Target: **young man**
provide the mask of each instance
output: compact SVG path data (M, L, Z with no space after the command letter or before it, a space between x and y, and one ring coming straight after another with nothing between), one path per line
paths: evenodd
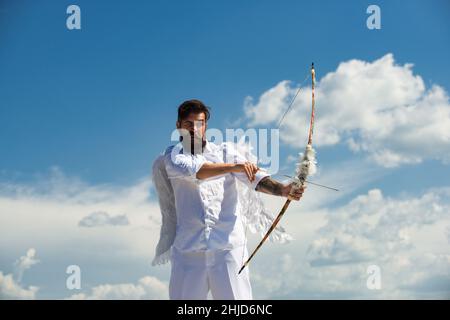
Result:
M152 264L166 263L170 258L172 268L169 289L170 299L206 299L210 290L214 299L253 299L249 277L248 268L238 275L239 269L247 257L247 250L245 246L245 232L241 218L243 207L239 201L240 191L238 187L239 182L243 182L252 190L278 196L289 197L293 200L299 200L304 190L291 190L292 184L283 184L274 180L229 144L216 145L206 140L205 134L210 113L208 108L200 100L188 100L179 105L176 126L180 133L181 145L169 147L153 164L153 180L158 194L162 218L162 224L159 242L156 249L156 256Z

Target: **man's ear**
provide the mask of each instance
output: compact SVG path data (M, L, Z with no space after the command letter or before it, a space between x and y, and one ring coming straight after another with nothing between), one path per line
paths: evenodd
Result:
M178 130L181 126L181 125L180 121L176 121L176 127Z

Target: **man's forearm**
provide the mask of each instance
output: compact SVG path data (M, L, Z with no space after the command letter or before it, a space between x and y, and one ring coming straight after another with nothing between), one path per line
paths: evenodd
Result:
M205 163L197 173L196 175L197 179L205 179L219 175L228 173L233 172L236 170L236 165L232 163Z
M283 195L283 191L284 185L281 183L269 177L264 177L258 184L256 188L257 191L265 193L272 195L282 196Z

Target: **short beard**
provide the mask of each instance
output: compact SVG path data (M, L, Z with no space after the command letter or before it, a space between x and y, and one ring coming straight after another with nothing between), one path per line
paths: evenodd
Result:
M205 145L206 145L206 141L205 137L202 137L201 141L201 145L200 143L200 139L196 139L191 133L190 138L190 143L186 141L184 141L184 137L180 135L179 141L182 143L184 151L189 152L193 155L201 153L203 153Z

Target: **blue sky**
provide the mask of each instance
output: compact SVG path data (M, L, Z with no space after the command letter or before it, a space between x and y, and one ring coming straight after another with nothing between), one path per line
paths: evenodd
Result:
M282 79L300 82L307 72L311 60L316 62L318 77L335 69L340 61L356 58L370 61L392 51L400 63L413 62L417 73L421 74L427 83L438 83L448 89L449 52L448 3L444 1L411 1L407 6L401 1L378 2L382 9L382 30L370 31L365 26L367 2L304 1L244 1L197 1L186 3L174 1L140 1L132 5L125 2L77 1L82 10L82 31L68 31L65 26L67 1L2 1L0 14L2 42L0 53L1 136L0 147L9 151L0 158L0 168L9 172L19 172L26 176L54 165L94 182L130 182L148 172L150 160L170 142L169 135L174 125L176 108L182 100L194 97L202 99L214 109L210 127L225 128L224 120L240 117L244 97L256 96Z
M448 123L449 98L431 98L434 84L448 95L450 88L450 3L444 0L422 1L166 1L41 1L7 0L0 2L0 173L1 192L0 213L6 219L22 206L10 194L30 205L28 197L43 199L42 213L52 225L52 213L59 210L76 211L69 194L90 204L80 216L103 210L112 215L129 214L131 227L141 219L126 211L135 208L137 213L152 209L151 218L159 216L152 191L146 196L135 196L134 190L152 190L148 184L152 160L170 143L170 136L175 124L177 106L186 99L199 98L212 108L210 127L226 130L233 122L242 127L274 128L279 116L276 105L264 102L262 96L271 91L295 89L309 71L310 62L315 61L318 80L317 111L320 121L315 133L326 132L317 146L320 171L318 180L345 189L341 196L332 196L321 205L313 201L304 205L320 217L312 230L319 230L319 226L335 223L332 228L321 230L325 238L333 235L325 233L343 223L328 219L327 212L345 212L356 201L377 201L378 194L369 190L380 190L386 202L403 207L403 201L419 201L417 208L434 196L431 206L440 206L447 213L432 223L448 226L448 202L443 195L450 186ZM382 119L387 121L399 113L394 112L386 118L379 112L371 129L366 128L363 121L372 114L369 105L379 97L390 97L389 90L379 84L360 86L371 71L387 72L377 76L401 92L385 103L387 109L405 107L397 121L407 119L404 126L392 124L392 140L378 134L383 128ZM303 102L299 102L281 134L281 162L283 169L294 165L288 158L299 151L298 145L282 135L295 134L296 123L300 141L307 128L303 117L310 114ZM54 258L59 249L34 244L23 239L5 238L2 247L10 240L17 244L1 254L0 269L6 274L12 270L12 262L33 246L59 269L67 261ZM149 274L144 262L150 258L144 249L134 256L135 266L128 265L126 274L93 272L90 287L105 283L132 282ZM41 288L37 297L64 297L72 294L44 275L45 258L29 270L34 276L24 277L27 285L37 284ZM66 7L76 3L81 9L81 30L67 30L66 25ZM368 30L366 9L371 3L381 7L381 30ZM422 117L431 127L420 125L410 109L428 98L420 110L426 116L429 105L436 116ZM305 297L312 292L271 289L274 297ZM380 156L391 156L392 151L400 150L393 165L384 165L376 151L385 146L389 152ZM249 109L259 113L276 114L276 118L259 121L244 111ZM429 252L449 255L449 247L433 240L434 246ZM150 271L150 276L167 282L167 269ZM124 256L117 254L96 264L123 263ZM92 253L87 248L77 253L78 260L88 263ZM46 201L68 198L71 206L59 207ZM302 249L309 252L314 251L316 239L311 236ZM330 143L324 142L333 135L327 128L337 130L340 140ZM336 95L338 83L352 84L353 88L345 87L342 96ZM361 127L348 121L352 114L360 114ZM125 205L116 207L115 191L119 192ZM356 74L360 80L346 82L345 74ZM350 137L362 143L351 149ZM415 225L422 238L429 232ZM350 61L364 61L369 69L354 63ZM92 190L95 195L85 196L83 189ZM450 280L444 263L444 279ZM268 289L262 281L255 287ZM311 187L312 197L320 191ZM73 240L85 233L74 233ZM415 82L419 76L424 85ZM360 94L361 99L349 100ZM408 63L413 64L408 75ZM277 86L286 79L288 84ZM387 209L380 204L380 212ZM317 285L318 292L325 290Z

